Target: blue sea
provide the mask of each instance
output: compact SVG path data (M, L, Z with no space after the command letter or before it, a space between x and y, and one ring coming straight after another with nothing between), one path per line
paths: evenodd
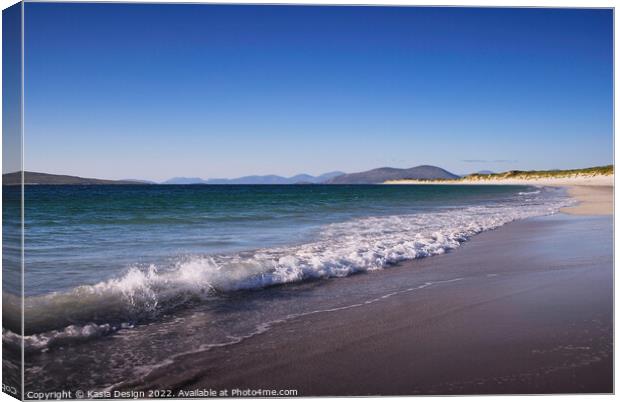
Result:
M236 341L268 329L270 323L322 309L338 308L341 299L350 302L379 296L388 285L369 289L367 294L347 294L347 277L386 271L382 278L389 278L389 269L404 261L424 258L453 251L477 234L520 219L551 214L570 202L562 190L527 186L325 185L177 185L57 186L25 186L25 338L20 338L18 325L7 319L3 331L5 344L24 342L28 353L27 372L39 373L32 385L38 383L43 366L49 373L55 364L84 366L78 357L99 349L97 364L107 369L85 373L81 370L62 370L76 378L50 379L79 386L85 381L104 388L161 363L168 356ZM18 187L4 187L3 229L5 234L4 285L19 277L19 216ZM4 292L5 312L18 314L19 296ZM131 352L133 360L116 368L113 358ZM315 287L325 281L342 281L325 288Z

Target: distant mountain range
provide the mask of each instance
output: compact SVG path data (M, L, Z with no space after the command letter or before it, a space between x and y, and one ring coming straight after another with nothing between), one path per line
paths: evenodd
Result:
M254 175L231 179L217 178L205 180L201 178L177 177L162 182L162 184L216 184L220 185L225 184L312 184L323 183L335 177L345 174L344 172L334 171L317 176L313 176L306 174L300 174L290 177L286 177L275 175Z
M169 179L158 184L184 185L189 184L207 184L207 181L201 178L197 177L176 177Z
M274 175L257 175L247 176L231 179L210 179L206 180L198 177L175 177L160 183L144 180L127 179L123 180L110 180L80 177L76 176L51 174L26 171L24 176L26 184L71 185L94 185L99 184L122 185L139 184L143 185L156 184L207 184L216 185L239 184L322 184L378 184L387 180L406 179L455 179L460 177L438 167L425 165L407 169L402 169L385 167L357 173L348 174L338 171L331 172L316 176L305 174L300 174L290 177L286 177ZM3 174L3 185L18 185L22 182L20 172Z
M422 165L413 168L403 169L386 167L374 169L362 172L341 175L328 180L326 184L377 184L382 183L388 180L411 179L456 179L460 177L443 169L435 166Z

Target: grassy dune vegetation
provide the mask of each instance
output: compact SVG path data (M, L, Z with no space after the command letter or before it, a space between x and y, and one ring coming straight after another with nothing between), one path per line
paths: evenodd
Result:
M491 174L470 174L458 180L466 180L470 179L477 180L512 179L532 179L563 178L582 176L612 175L614 173L614 169L613 165L608 165L604 166L600 166L587 168L565 170L527 171L513 170L501 173Z
M613 165L599 166L579 169L561 170L533 170L527 171L515 170L499 173L486 174L478 173L468 175L454 179L411 179L389 180L384 183L387 184L446 183L463 183L504 181L535 180L556 179L591 178L605 176L611 176L615 173Z

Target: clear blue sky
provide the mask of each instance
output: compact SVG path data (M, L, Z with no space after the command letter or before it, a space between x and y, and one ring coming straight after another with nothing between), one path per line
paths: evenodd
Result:
M25 113L26 169L91 177L165 179L173 176L234 177L249 174L317 174L332 170L357 171L383 166L407 167L433 163L459 174L480 170L570 168L612 163L613 154L612 93L612 10L248 6L76 4L27 3L25 21Z

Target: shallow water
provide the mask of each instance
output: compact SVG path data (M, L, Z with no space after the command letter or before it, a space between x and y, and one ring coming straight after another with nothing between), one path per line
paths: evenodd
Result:
M386 269L400 262L445 253L481 231L490 230L517 219L551 214L570 202L561 190L514 186L315 186L27 186L26 191L26 327L27 375L38 389L53 389L65 385L105 388L129 377L135 378L177 354L238 342L290 317L372 301L399 288L381 276L382 284L373 284L360 293L359 287L338 286L338 281L323 287L324 280L345 281L346 276ZM19 344L18 331L4 325L4 345ZM107 369L87 372L75 368L92 366L92 361ZM17 305L18 300L5 295L5 308ZM5 213L4 225L18 225ZM266 291L260 289L276 285L286 285Z
M438 213L477 206L491 207L531 207L549 200L544 195L526 187L478 186L182 186L156 186L27 186L25 192L26 261L28 265L26 294L34 295L70 289L78 285L94 284L123 274L130 266L143 267L153 264L163 267L171 266L180 260L199 255L234 255L239 252L304 244L326 237L326 231L349 230L362 218L371 217L378 218L374 223L389 225L395 232L401 229L394 219L383 221L379 218L428 213ZM379 240L387 227L367 227ZM420 225L433 224L433 216L428 216ZM10 215L4 225L13 224ZM341 228L329 224L344 224Z

